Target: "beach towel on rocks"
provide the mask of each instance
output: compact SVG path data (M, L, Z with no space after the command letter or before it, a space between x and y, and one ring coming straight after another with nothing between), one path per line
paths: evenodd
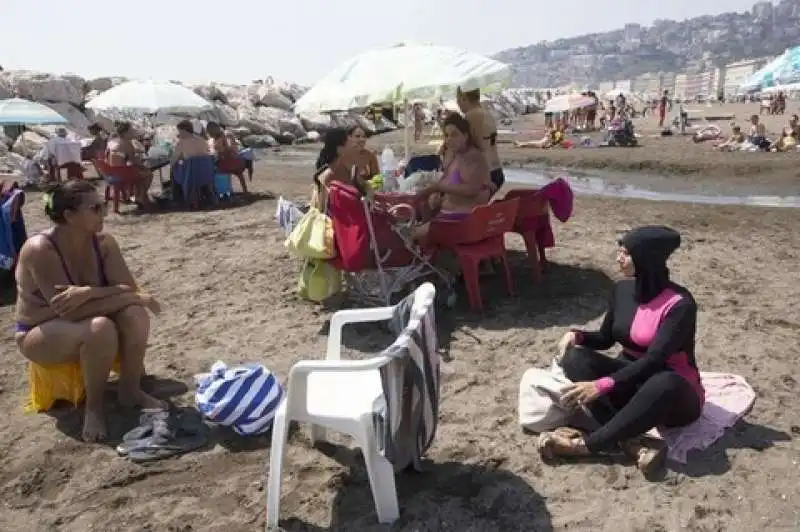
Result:
M689 451L706 449L723 436L725 430L731 427L750 411L755 401L755 392L743 377L732 374L701 372L700 374L703 386L706 392L706 400L700 419L685 427L654 430L653 434L659 436L667 443L669 459L686 464Z
M389 325L398 336L395 342L382 353L392 357L392 361L381 368L381 377L386 403L385 408L375 413L374 419L382 453L393 464L395 471L401 471L411 465L417 470L421 470L421 459L433 442L438 424L440 389L440 360L437 348L437 336L435 320L435 289L429 284L417 290L396 307L395 315Z
M284 395L282 387L275 376L263 366L258 364L250 364L229 368L224 362L218 361L212 365L210 373L197 377L197 388L195 397L197 409L210 421L225 426L229 426L237 433L244 436L262 434L271 427L275 412Z

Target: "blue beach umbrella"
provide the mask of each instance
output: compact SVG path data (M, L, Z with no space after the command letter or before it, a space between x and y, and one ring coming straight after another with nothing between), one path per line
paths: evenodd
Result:
M795 47L787 50L781 55L777 57L749 77L740 87L742 91L747 92L757 91L766 88L800 81L800 47Z
M16 98L0 100L0 126L5 125L41 125L68 124L69 121L52 109L42 104L24 99Z

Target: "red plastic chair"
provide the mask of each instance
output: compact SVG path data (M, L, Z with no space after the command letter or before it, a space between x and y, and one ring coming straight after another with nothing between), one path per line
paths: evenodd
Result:
M541 282L542 268L546 259L544 247L538 242L537 233L542 225L548 223L549 209L547 202L536 190L515 189L508 192L505 196L504 200L511 200L515 199L519 201L519 205L514 225L511 231L519 234L523 237L528 255L532 263L533 277L535 283Z
M435 220L431 222L428 238L433 245L455 251L462 269L470 305L473 310L483 310L479 279L479 266L482 259L501 258L507 289L510 296L514 294L513 282L507 259L504 238L505 232L512 232L520 201L516 199L506 201L495 202L475 208L466 219L458 221L449 221Z
M123 176L114 175L122 168L115 168L110 166L103 159L94 159L93 164L98 174L102 177L106 184L104 194L106 204L113 199L113 212L119 214L119 206L121 198L129 198L132 194L132 190L133 184Z

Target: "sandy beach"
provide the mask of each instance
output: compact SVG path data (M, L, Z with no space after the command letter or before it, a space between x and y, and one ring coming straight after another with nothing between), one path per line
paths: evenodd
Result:
M521 239L507 236L518 296L506 297L499 278L482 281L488 310L483 318L468 311L462 296L457 308L438 316L443 357L443 397L438 435L422 474L400 474L397 481L402 516L391 531L522 531L788 531L800 529L800 417L797 337L800 333L800 240L797 209L744 208L578 197L573 220L555 225L558 246L550 252L551 267L541 285L533 286ZM528 367L549 365L558 338L570 327L598 326L615 272L615 237L622 230L648 223L667 224L681 231L685 242L670 263L674 278L692 291L700 306L697 355L701 370L737 373L746 377L759 394L752 414L707 451L692 454L687 466L672 464L659 482L646 481L632 464L601 461L544 465L535 450L535 436L524 435L517 424L517 393L521 375ZM193 375L207 370L214 361L263 363L284 380L295 361L322 357L328 311L295 296L299 261L285 250L274 217L276 196L307 197L312 171L307 161L273 153L257 164L253 202L218 211L176 212L145 216L109 215L106 229L116 236L140 284L159 297L165 310L154 321L148 356L149 390L180 405L193 405ZM107 446L80 443L80 415L68 408L47 414L23 414L27 386L26 364L12 340L13 303L7 296L0 311L4 324L0 376L0 405L7 418L0 428L0 531L263 531L266 493L263 488L270 437L243 439L223 430L215 433L212 447L182 457L139 467L117 456L113 447L136 419L112 404L109 414L112 439ZM311 448L305 427L291 436L284 475L281 523L285 531L389 531L377 525L363 461L358 454L338 445ZM797 190L797 154L717 154L675 137L628 151L580 150L513 155L513 148L502 148L508 161L590 167L609 157L621 167L667 171L643 165L685 165L680 179L758 180ZM346 331L347 356L364 357L392 340L375 327L365 326ZM38 192L29 194L25 212L30 234L47 228ZM757 175L730 170L742 164L765 169ZM394 133L371 141L376 148L401 137Z

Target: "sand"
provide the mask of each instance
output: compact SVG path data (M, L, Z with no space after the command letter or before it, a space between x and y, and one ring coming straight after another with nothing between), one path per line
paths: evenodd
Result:
M486 316L475 316L463 304L438 316L444 354L440 429L423 473L397 476L402 518L391 530L416 531L710 531L797 530L800 526L800 408L797 403L800 314L798 210L701 206L579 197L572 221L556 226L558 245L550 254L551 268L540 286L533 285L520 238L508 237L518 296L506 297L499 279L483 280ZM685 243L670 263L674 277L692 290L699 304L698 358L701 369L743 374L759 393L753 413L709 450L692 455L687 466L672 465L659 482L646 481L631 464L603 461L545 466L535 451L535 437L523 434L516 423L517 384L525 368L549 364L558 338L570 327L598 325L615 271L614 240L620 230L651 222L670 224L684 233ZM153 392L186 406L193 403L192 377L220 359L229 363L261 361L284 379L295 361L321 357L329 311L297 299L295 290L299 261L285 252L274 218L275 202L267 193L298 197L307 193L310 167L273 154L259 164L253 188L260 195L250 204L213 212L177 212L151 216L109 215L106 229L116 235L140 283L160 297L165 310L154 322L147 363ZM209 449L142 467L116 456L112 445L87 445L78 441L80 415L66 408L50 414L23 414L27 366L11 340L12 305L0 308L4 324L0 376L0 407L7 418L0 428L0 531L262 531L266 496L263 486L270 438L243 439L220 430ZM286 463L281 514L284 530L387 531L377 524L363 463L358 454L337 445L312 449L305 428L292 435ZM391 340L373 326L349 330L344 338L351 356L373 352ZM38 194L31 192L25 211L30 232L47 228ZM135 420L111 403L110 429L116 441Z

